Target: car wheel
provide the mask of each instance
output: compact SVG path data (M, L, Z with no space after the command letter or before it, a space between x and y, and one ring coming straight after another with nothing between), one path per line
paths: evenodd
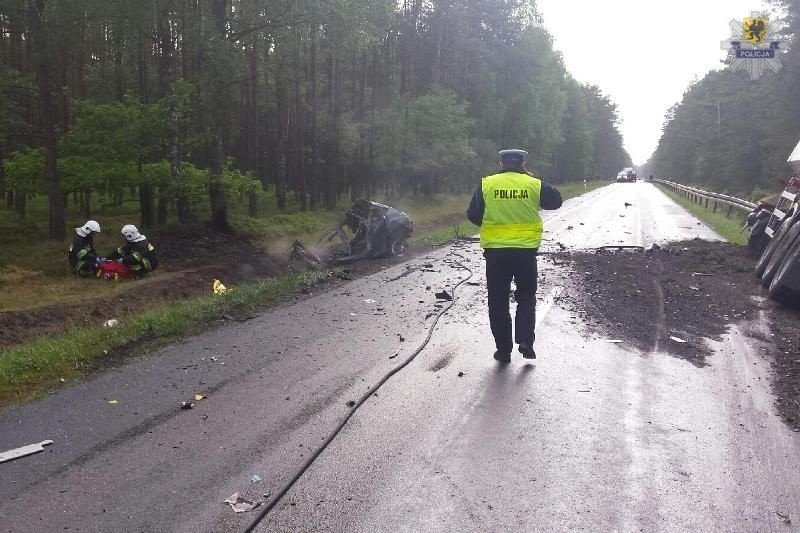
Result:
M784 235L777 244L777 246L761 276L761 285L766 288L769 287L772 280L795 242L800 225L793 225Z
M798 302L798 294L786 286L785 282L794 268L798 268L798 262L800 259L800 240L796 240L790 251L778 270L769 286L769 297L775 301L784 305L796 305Z
M391 251L392 255L397 256L403 256L407 250L407 242L400 240L394 240L391 245Z
M764 274L774 255L785 240L787 234L791 228L790 223L790 219L786 219L781 224L757 262L755 269L756 278L762 279Z

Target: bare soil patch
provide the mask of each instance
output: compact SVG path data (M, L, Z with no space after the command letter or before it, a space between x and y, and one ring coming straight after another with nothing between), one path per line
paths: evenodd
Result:
M763 344L764 354L770 358L774 373L773 387L780 412L791 426L800 428L800 311L776 305L768 300L753 274L755 261L744 248L729 244L694 240L672 244L662 249L647 251L607 251L556 254L554 261L570 264L566 302L588 328L612 340L619 339L647 353L655 351L664 352L684 359L699 367L705 366L711 353L705 339L719 339L735 323L756 319L761 311L766 311L771 331L768 335L754 331L748 333Z
M29 309L0 312L0 351L47 335L58 334L77 326L97 326L112 318L122 319L133 314L165 304L212 292L212 279L218 279L228 285L265 279L288 272L288 248L283 258L273 255L255 246L249 237L241 234L216 232L205 226L181 227L162 234L155 232L148 236L156 247L160 262L160 268L147 278L138 281L112 282L93 279L82 280L88 295L99 283L118 283L117 289L111 295L87 299L77 303L41 306ZM325 285L335 286L340 282L370 274L390 265L402 262L428 250L411 250L406 257L366 260L343 266L344 274L333 278ZM310 292L310 288L301 288L300 296Z
M204 226L184 227L162 235L155 233L149 236L159 254L160 268L146 279L134 282L119 282L118 289L109 295L74 304L62 304L0 313L0 350L50 334L59 333L76 326L101 324L111 318L119 318L166 303L211 292L214 277L230 284L270 277L286 270L286 262L255 247L246 236L215 232ZM86 291L89 295L98 284L115 282L85 279Z

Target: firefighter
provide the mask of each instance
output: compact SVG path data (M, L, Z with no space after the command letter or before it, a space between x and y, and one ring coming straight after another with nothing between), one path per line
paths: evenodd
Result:
M69 248L68 255L68 259L73 273L82 277L90 277L95 275L97 267L98 259L93 240L93 234L102 232L98 222L94 220L89 220L81 226L75 229L77 235L73 240Z
M146 236L142 235L134 225L126 225L122 227L121 232L125 240L123 244L108 256L108 260L115 260L126 265L130 268L135 279L140 279L156 269L158 265L158 259L153 245L147 240Z
M510 362L512 349L512 325L509 308L509 295L512 278L516 285L515 297L517 304L513 339L518 345L518 351L527 359L535 359L536 355L533 346L535 335L535 309L537 285L537 253L542 239L543 223L539 213L540 209L553 210L561 207L562 199L559 191L528 171L525 166L527 151L514 149L500 151L500 171L483 179L480 187L475 191L467 211L468 219L480 227L480 243L486 262L489 319L496 346L495 359L503 363Z

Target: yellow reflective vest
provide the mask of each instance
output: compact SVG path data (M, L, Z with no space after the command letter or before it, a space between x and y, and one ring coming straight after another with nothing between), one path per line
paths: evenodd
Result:
M539 248L542 239L543 223L539 213L542 181L527 174L515 172L503 172L483 178L482 183L482 191L485 207L480 235L480 248Z

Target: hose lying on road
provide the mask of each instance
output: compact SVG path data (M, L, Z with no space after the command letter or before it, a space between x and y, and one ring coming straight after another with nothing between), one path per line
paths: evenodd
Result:
M424 349L429 343L440 319L456 302L456 290L463 284L473 277L474 272L462 262L465 257L451 250L450 255L459 257L462 261L445 261L451 266L467 271L469 275L458 282L453 288L452 295L453 299L436 314L426 337L419 347L406 359L399 365L391 370L376 384L367 391L354 405L347 414L322 443L308 458L289 480L265 505L243 532L248 533L252 532L266 516L288 492L336 437L360 407L374 394L394 375L411 363Z

